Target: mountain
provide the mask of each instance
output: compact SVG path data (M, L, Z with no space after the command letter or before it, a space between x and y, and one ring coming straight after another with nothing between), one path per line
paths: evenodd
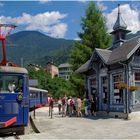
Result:
M74 42L73 40L58 39L50 37L41 33L37 31L23 31L16 33L9 36L6 40L6 45L7 59L11 61L16 64L20 65L21 61L22 58L25 66L31 63L39 64L40 65L45 66L48 61L52 61L57 65L68 62L69 58L69 55ZM127 39L140 35L140 31L136 32L138 33L132 34L132 33L127 35ZM0 46L0 61L2 58L2 51Z
M22 31L11 35L7 38L6 42L7 48L6 46L7 55L7 59L17 64L20 64L22 58L24 62L24 65L26 65L30 63L34 63L45 66L48 61L54 61L58 66L58 64L67 62L69 58L70 51L74 42L73 40L58 39L47 36L37 31ZM1 57L1 52L0 55Z

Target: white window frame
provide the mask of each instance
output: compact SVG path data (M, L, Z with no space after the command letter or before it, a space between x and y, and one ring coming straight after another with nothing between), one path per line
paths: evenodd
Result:
M122 82L124 82L124 74L121 70L120 72L112 73L111 78L111 88L110 86L112 93L111 91L112 95L111 100L112 98L111 102L112 100L111 104L120 105L122 105L124 102L124 89L121 89L114 88L114 84ZM122 75L122 79L123 80L119 81L114 82L114 76L118 76L116 75ZM116 93L117 91L119 95L120 90L123 90L122 97L121 98L116 96L117 97L114 96L115 92L114 93L115 90L116 89Z

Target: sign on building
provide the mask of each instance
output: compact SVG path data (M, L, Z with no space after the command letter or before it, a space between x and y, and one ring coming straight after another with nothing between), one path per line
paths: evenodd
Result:
M36 79L30 79L29 82L29 86L34 86L32 87L38 86L38 80Z

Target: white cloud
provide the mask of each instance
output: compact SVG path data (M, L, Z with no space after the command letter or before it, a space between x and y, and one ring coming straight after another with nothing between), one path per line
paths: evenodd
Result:
M120 6L121 15L123 19L127 26L127 29L132 31L133 33L137 32L140 28L139 14L138 10L134 9L131 9L129 4L125 4ZM111 13L107 14L105 14L105 16L107 19L107 26L109 30L109 32L113 30L113 27L115 23L117 18L118 8L114 8L116 9L113 9Z
M107 6L104 5L103 2L99 1L97 1L97 5L101 11L103 11L107 10Z
M35 16L25 13L23 13L22 16L11 18L13 17L10 17L0 16L0 22L7 23L13 23L19 26L25 25L25 30L38 30L47 34L53 37L63 38L67 30L67 24L62 22L61 20L65 18L68 15L66 14L62 14L58 11L53 11L51 12L40 13L36 15L33 15Z
M78 37L77 36L74 40L78 41L82 40Z
M78 2L85 4L85 3L89 1L85 0L78 0Z
M39 0L40 3L43 4L47 3L51 0Z
M138 10L140 5L140 3L137 1L132 1L130 4L130 5L132 8L133 9Z

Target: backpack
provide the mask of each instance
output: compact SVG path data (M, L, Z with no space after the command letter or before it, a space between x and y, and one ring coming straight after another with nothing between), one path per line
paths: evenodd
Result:
M62 105L65 105L66 102L64 98L62 100Z
M70 102L70 106L73 106L73 102L71 98Z

